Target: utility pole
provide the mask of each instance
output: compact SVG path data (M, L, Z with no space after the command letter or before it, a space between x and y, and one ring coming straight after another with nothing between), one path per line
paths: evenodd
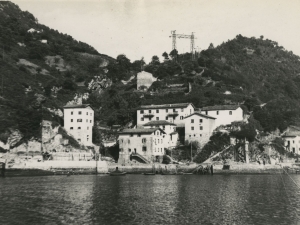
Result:
M1 91L2 92L1 96L3 97L4 93L3 86L3 73L2 71L2 75L1 82L2 83L1 86L2 86ZM4 62L4 44L3 47L3 55L2 53L3 59L3 64Z
M192 140L191 143L191 163L193 161L192 156Z

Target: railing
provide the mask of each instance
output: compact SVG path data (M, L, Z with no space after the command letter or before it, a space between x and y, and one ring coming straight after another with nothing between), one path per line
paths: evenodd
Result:
M134 157L134 156L139 158L145 162L145 163L149 164L151 162L144 157L138 153L132 153L131 156Z
M179 115L178 111L175 111L168 113L168 116L178 116Z
M151 117L155 116L151 113L147 113L149 114L145 114L142 116L147 117Z

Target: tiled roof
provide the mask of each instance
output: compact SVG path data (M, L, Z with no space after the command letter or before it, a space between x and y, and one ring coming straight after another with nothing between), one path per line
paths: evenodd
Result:
M124 129L124 130L119 132L119 134L150 134L157 130L159 130L163 132L164 133L165 133L164 131L158 128L154 128L144 129L138 128L140 129Z
M196 112L190 115L185 117L184 119L190 117L194 115L198 115L198 116L210 119L216 119L216 118L203 114L199 112Z
M190 104L195 108L193 104L191 103L178 103L174 104L170 104L156 105L141 105L139 109L158 109L173 108L185 108Z
M143 125L143 126L147 126L162 125L170 125L177 126L173 123L171 123L165 120L158 120L156 121L151 121Z
M208 111L221 110L235 110L239 108L241 106L237 105L216 105L214 106L210 106L204 107L200 110L204 111Z
M85 108L89 107L93 108L88 104L83 104L81 105L66 105L62 108Z

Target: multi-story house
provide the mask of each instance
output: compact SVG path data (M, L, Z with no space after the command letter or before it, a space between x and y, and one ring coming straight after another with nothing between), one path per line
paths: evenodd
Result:
M79 142L84 145L88 146L92 146L93 145L92 140L92 132L94 124L94 111L90 105L86 104L82 104L80 105L68 105L64 106L64 127L68 132L70 134Z
M201 147L202 147L207 143L215 128L215 122L216 118L210 116L204 115L199 112L196 112L184 118L185 124L185 140L190 142L192 141L196 141L200 143Z
M179 104L175 104L153 105L142 105L137 111L137 123L138 127L140 127L148 122L156 120L157 121L161 120L165 120L175 124L179 127L184 127L184 117L185 117L193 113L194 113L195 109L194 105L191 103L177 103Z
M201 113L212 117L216 118L215 125L217 127L221 125L225 125L230 124L235 121L242 121L244 117L242 108L238 105L217 105L215 106L210 106L204 107L201 109Z
M286 131L285 130L281 138L283 138L285 142L285 146L287 151L292 152L296 154L300 154L300 127L290 126L289 126Z
M162 162L163 155L165 154L164 149L164 145L166 134L162 129L158 128L151 128L149 129L125 129L119 133L119 137L118 139L120 152L119 153L119 162L126 163L130 161L133 156L137 157L146 162L156 162L154 161Z
M165 148L173 148L177 146L178 137L178 133L176 131L176 125L167 121L163 120L153 120L143 125L145 129L154 128L159 128L163 130L166 134L164 135L165 140L164 145Z

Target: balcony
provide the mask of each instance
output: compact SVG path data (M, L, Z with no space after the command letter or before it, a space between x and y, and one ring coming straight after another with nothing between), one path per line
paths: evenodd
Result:
M179 115L178 111L174 111L169 113L168 112L167 116L175 116L175 117Z
M151 113L147 113L149 114L144 114L143 117L148 118L152 118L154 115Z

